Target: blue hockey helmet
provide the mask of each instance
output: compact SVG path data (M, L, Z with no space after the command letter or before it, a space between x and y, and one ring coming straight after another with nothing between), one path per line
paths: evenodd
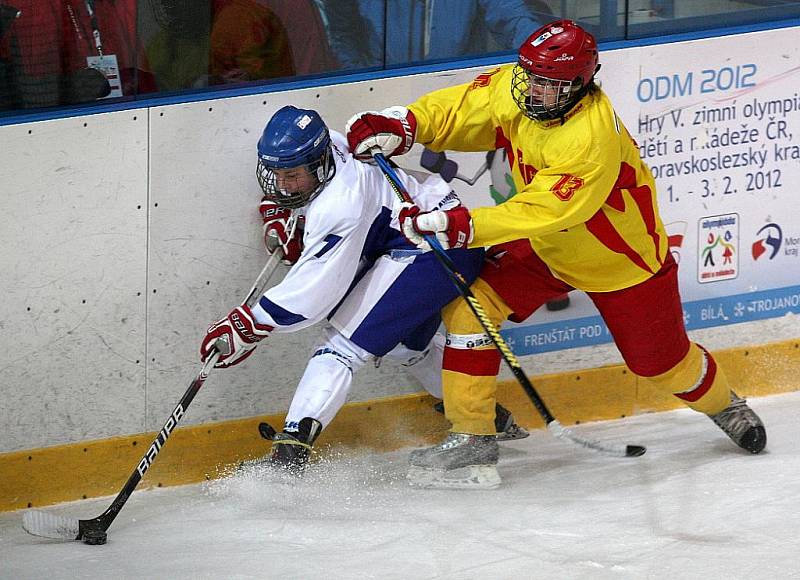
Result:
M256 174L265 196L283 207L298 208L306 205L316 197L335 174L335 164L332 154L329 130L317 112L286 105L276 112L268 122L258 143L258 161Z

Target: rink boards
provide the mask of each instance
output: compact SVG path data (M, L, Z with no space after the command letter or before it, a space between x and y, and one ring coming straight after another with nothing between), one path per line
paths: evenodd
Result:
M9 453L0 455L0 511L20 509L118 493L157 433L149 432L139 434ZM261 457L268 452L268 444L258 436L257 424L264 419L276 426L282 425L283 415L277 414L181 427L174 431L165 448L146 475L140 488L186 484L226 476L242 461ZM636 414L663 411L683 407L676 399L655 392L620 364L594 369L535 377L534 384L554 415L565 425L628 417ZM385 451L432 442L442 437L449 426L444 417L432 409L434 400L427 395L413 394L346 405L328 429L324 431L315 447L322 458L346 449ZM714 352L718 361L737 382L739 395L751 397L795 391L800 367L800 340ZM502 381L497 398L514 413L518 423L528 428L542 428L543 422L516 381Z

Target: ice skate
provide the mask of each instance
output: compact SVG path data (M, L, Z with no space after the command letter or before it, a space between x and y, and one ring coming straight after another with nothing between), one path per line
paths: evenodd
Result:
M526 429L516 424L512 413L497 402L496 407L495 427L497 432L497 441L507 441L521 439L528 437L529 433ZM443 401L439 401L434 406L434 410L440 413L444 413L444 405Z
M496 437L492 435L476 435L461 433L450 433L444 442L436 446L412 451L409 460L408 478L411 485L429 488L470 489L494 489L500 485L501 480L496 468L499 454L499 450Z
M766 432L763 424L760 419L744 400L731 391L731 404L718 414L709 416L738 446L754 454L760 453L765 447L767 440Z
M307 466L311 453L313 443L321 431L321 423L314 419L306 417L299 422L297 431L284 431L273 436L272 453L265 463L272 467L295 473L302 473Z
M529 432L520 426L515 422L513 414L508 410L498 403L496 407L495 427L497 431L496 437L497 441L507 441L521 439L525 438L529 436Z

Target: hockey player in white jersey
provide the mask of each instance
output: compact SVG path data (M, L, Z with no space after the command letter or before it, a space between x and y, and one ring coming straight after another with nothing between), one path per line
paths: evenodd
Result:
M231 367L248 357L259 342L272 333L297 331L327 319L323 340L313 353L291 403L282 433L275 434L271 462L289 467L305 465L314 440L346 401L354 371L379 356L398 360L434 397L441 398L441 365L444 339L435 333L440 323L440 309L459 295L432 253L421 253L402 236L396 219L401 204L378 168L353 159L343 136L329 130L316 112L288 106L279 110L269 121L258 144L257 177L265 195L260 208L267 232L277 236L286 261L296 261L282 282L266 291L252 309L243 303L210 327L201 345L201 359L205 361L215 345L225 344L215 367ZM429 176L421 182L400 170L398 174L418 206L430 209L450 209L461 202L442 178ZM483 260L483 250L451 250L451 257L469 282L475 279ZM498 405L497 427L517 437L524 435L509 412Z

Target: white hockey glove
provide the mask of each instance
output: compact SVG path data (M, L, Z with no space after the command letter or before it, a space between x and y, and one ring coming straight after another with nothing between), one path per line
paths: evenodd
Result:
M414 114L405 107L395 106L383 110L379 112L369 111L358 113L349 119L345 127L349 148L355 158L364 161L370 161L372 157L372 149L376 148L387 157L405 154L410 150L414 143L417 123Z
M434 234L444 250L451 249L466 248L473 238L472 220L467 208L461 205L446 211L436 210L424 212L416 205L407 203L402 206L398 217L403 235L421 250L428 251L432 249L424 236Z
M200 357L202 362L206 361L214 349L219 350L221 355L214 366L218 368L225 368L236 365L244 360L251 354L259 342L268 336L273 327L257 323L248 305L241 305L233 310L224 318L211 325L208 329L200 348Z

